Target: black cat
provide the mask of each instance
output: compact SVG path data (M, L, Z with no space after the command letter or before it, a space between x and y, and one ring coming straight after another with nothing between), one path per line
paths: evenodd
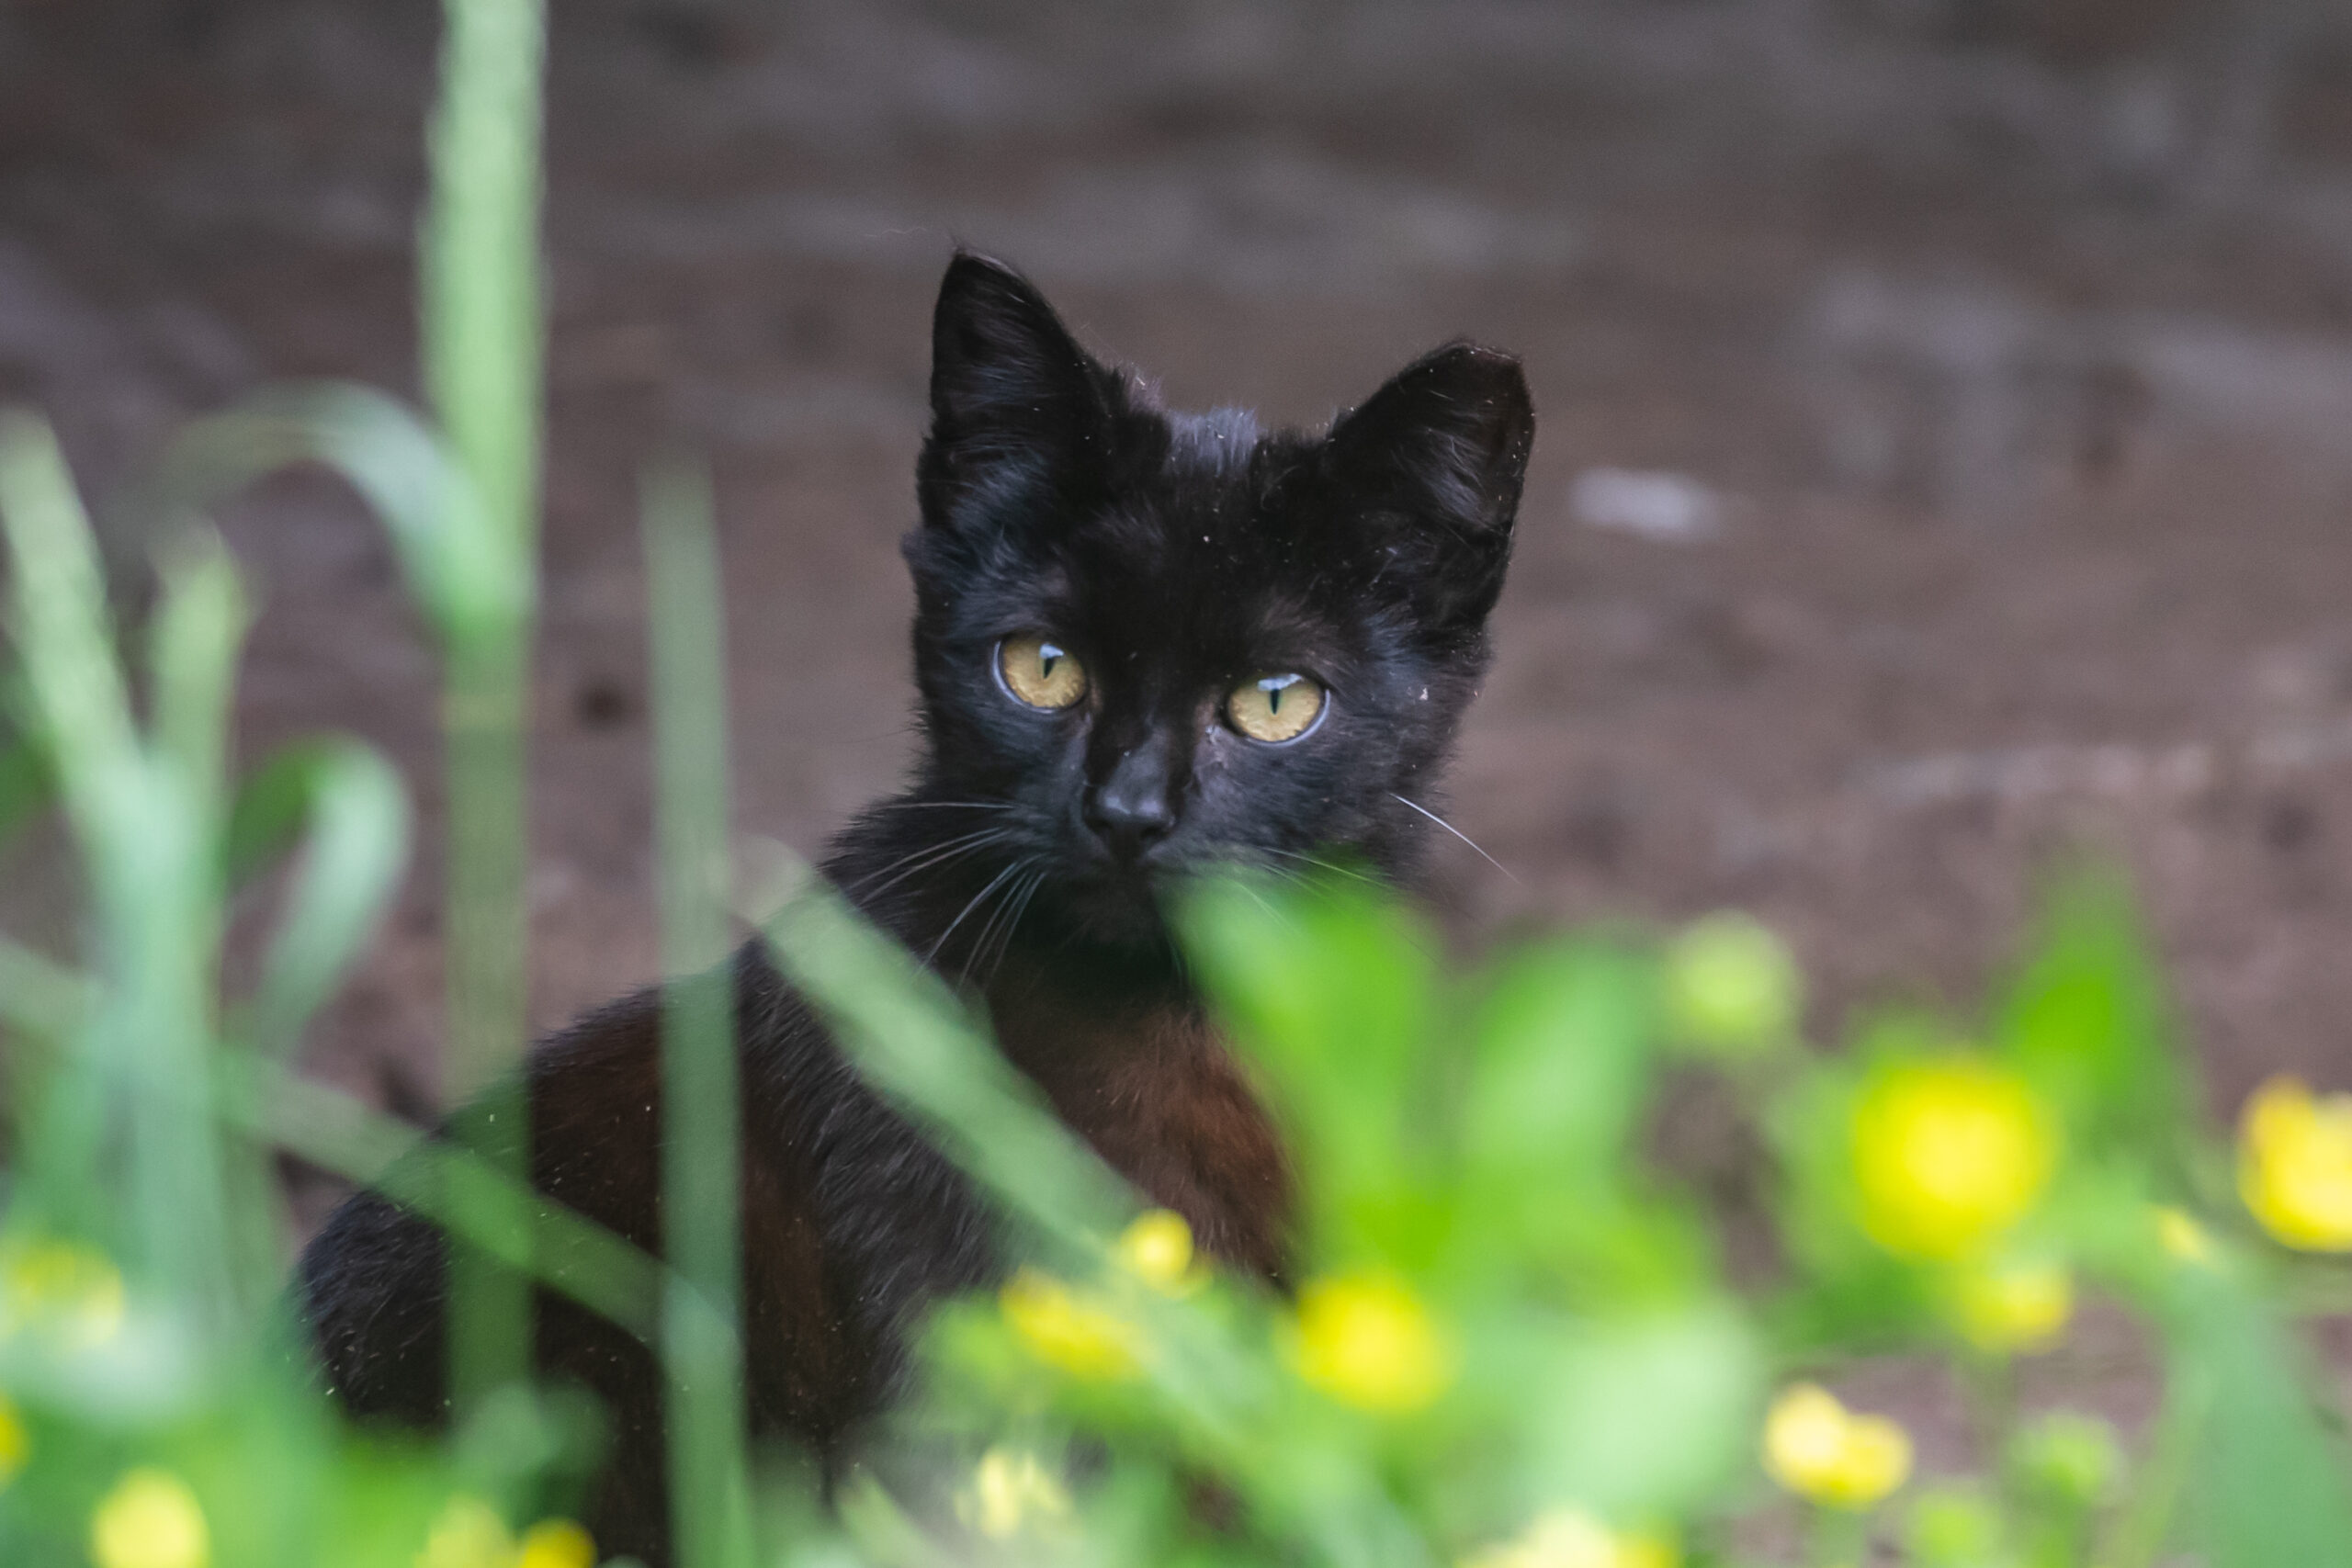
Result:
M1521 372L1510 357L1459 344L1418 360L1323 434L1261 433L1247 413L1170 414L1138 379L1091 359L1029 283L989 259L960 254L947 270L933 319L933 428L917 468L922 525L905 543L918 597L913 639L925 747L910 789L864 812L837 840L824 871L865 914L985 1000L1001 1046L1074 1129L1153 1201L1183 1213L1208 1252L1271 1280L1282 1275L1290 1190L1282 1146L1174 964L1154 893L1188 868L1237 861L1292 869L1333 851L1401 879L1430 822L1419 808L1488 657L1485 624L1502 584L1533 422ZM990 1282L1005 1269L992 1219L958 1173L865 1087L754 946L735 959L744 1118L743 1260L752 1427L829 1450L892 1396L907 1329L934 1297ZM444 1243L436 1229L366 1192L338 1210L302 1258L302 1285L327 1378L355 1413L428 1425L445 1416ZM534 1180L546 1191L650 1249L660 1247L658 992L646 990L539 1044L527 1063ZM537 1357L548 1374L594 1389L613 1416L616 1446L588 1512L605 1550L669 1560L660 1373L638 1341L560 1298L538 1301Z

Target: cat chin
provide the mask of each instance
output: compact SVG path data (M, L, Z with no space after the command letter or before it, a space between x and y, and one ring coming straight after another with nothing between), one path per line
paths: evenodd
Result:
M1142 950L1163 948L1170 937L1152 878L1131 874L1072 881L1058 888L1057 911L1074 934L1085 941L1104 946Z

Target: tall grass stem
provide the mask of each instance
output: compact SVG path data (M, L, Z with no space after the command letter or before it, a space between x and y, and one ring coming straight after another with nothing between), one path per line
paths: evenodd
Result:
M540 84L545 27L542 0L446 0L440 96L430 137L432 194L423 246L424 375L443 433L479 496L488 559L523 581L536 554L544 328L539 293ZM527 962L526 746L531 613L527 603L452 630L445 712L449 818L446 960L449 1016L448 1087L458 1095L482 1095L481 1153L513 1175L526 1175L529 1146L526 1098L512 1077L526 1037ZM529 1298L524 1278L479 1247L453 1249L451 1389L462 1413L529 1372ZM527 1215L498 1201L476 1220L521 1240Z
M722 605L711 499L706 475L681 461L650 469L644 485L643 517L649 586L663 962L667 976L662 1004L662 1232L672 1269L661 1337L671 1398L670 1461L673 1510L682 1568L737 1568L750 1562L750 1499L743 1446L745 1410L740 1332L739 1109L729 919L729 802Z

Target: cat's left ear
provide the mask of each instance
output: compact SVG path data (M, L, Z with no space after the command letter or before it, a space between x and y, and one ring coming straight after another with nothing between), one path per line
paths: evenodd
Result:
M1335 425L1325 445L1328 477L1340 491L1357 525L1375 530L1386 564L1382 575L1407 587L1425 628L1442 635L1476 630L1500 593L1533 432L1532 406L1520 364L1510 355L1456 343L1418 359Z

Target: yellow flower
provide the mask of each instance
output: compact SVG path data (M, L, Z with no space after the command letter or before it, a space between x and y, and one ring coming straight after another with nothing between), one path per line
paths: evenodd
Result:
M2239 1154L2239 1189L2250 1212L2278 1241L2298 1249L2335 1252L2352 1250L2352 1095L2338 1093L2316 1100L2299 1079L2280 1076L2267 1080L2248 1100L2242 1116Z
M2032 1090L2018 1076L1977 1058L1955 1057L1894 1067L1876 1076L1856 1104L1850 1127L1851 1151L1864 1231L1889 1252L1912 1259L1951 1260L1978 1253L2022 1218L2040 1197L2056 1163L2057 1135L2052 1120Z
M93 1517L89 1551L96 1568L208 1568L210 1560L209 1533L202 1508L185 1481L162 1469L141 1468L125 1474L99 1504Z
M1977 1348L1993 1353L2030 1352L2044 1348L2055 1341L2072 1317L2073 1280L2067 1268L2052 1262L2009 1262L1964 1271L1957 1282L1955 1303L1961 1331Z
M2201 1224L2186 1211L2176 1206L2155 1206L2154 1213L2159 1244L2167 1255L2178 1261L2200 1265L2210 1263L2214 1256L2214 1246L2211 1235Z
M479 1497L458 1493L447 1501L429 1529L426 1540L415 1560L415 1568L594 1568L597 1559L593 1539L583 1528L569 1518L550 1517L531 1526L517 1541L501 1512Z
M1186 1220L1170 1210L1156 1209L1143 1213L1125 1228L1114 1245L1114 1255L1126 1269L1160 1293L1181 1297L1196 1292L1207 1280L1206 1264L1197 1257L1193 1235Z
M515 1553L515 1543L503 1517L486 1501L462 1494L451 1497L430 1527L425 1543L415 1560L415 1568L509 1568Z
M1441 1328L1409 1287L1387 1274L1359 1273L1312 1280L1300 1291L1291 1351L1295 1369L1304 1380L1342 1403L1378 1414L1407 1414L1429 1405L1451 1384L1454 1371L1453 1350Z
M957 1497L957 1511L967 1525L990 1540L1004 1540L1039 1524L1057 1522L1069 1516L1071 1502L1063 1485L1031 1452L995 1447L987 1451L976 1468L971 1484Z
M1855 1415L1818 1384L1800 1383L1781 1393L1768 1413L1763 1439L1763 1461L1768 1472L1781 1487L1818 1504L1856 1511L1868 1509L1900 1486L1910 1474L1913 1447L1902 1427L1884 1417Z
M19 1411L5 1394L0 1394L0 1488L5 1488L23 1469L29 1459L31 1447L29 1434Z
M514 1558L515 1568L594 1568L598 1557L590 1532L573 1520L559 1517L538 1521L525 1532Z
M37 1332L67 1348L86 1348L106 1343L120 1331L127 1310L122 1275L100 1251L74 1243L52 1240L25 1240L0 1247L0 1341L24 1332Z
M1000 1308L1008 1324L1028 1349L1040 1359L1084 1379L1105 1381L1132 1377L1141 1366L1143 1345L1139 1329L1094 1299L1080 1294L1061 1280L1024 1267L1000 1292Z
M1618 1558L1614 1568L1679 1568L1682 1557L1670 1537L1645 1532L1636 1532L1629 1535L1621 1535L1618 1541Z
M1617 1533L1589 1513L1574 1508L1556 1508L1539 1516L1519 1538L1483 1549L1463 1562L1459 1568L1675 1568L1680 1557L1670 1543L1654 1535Z

